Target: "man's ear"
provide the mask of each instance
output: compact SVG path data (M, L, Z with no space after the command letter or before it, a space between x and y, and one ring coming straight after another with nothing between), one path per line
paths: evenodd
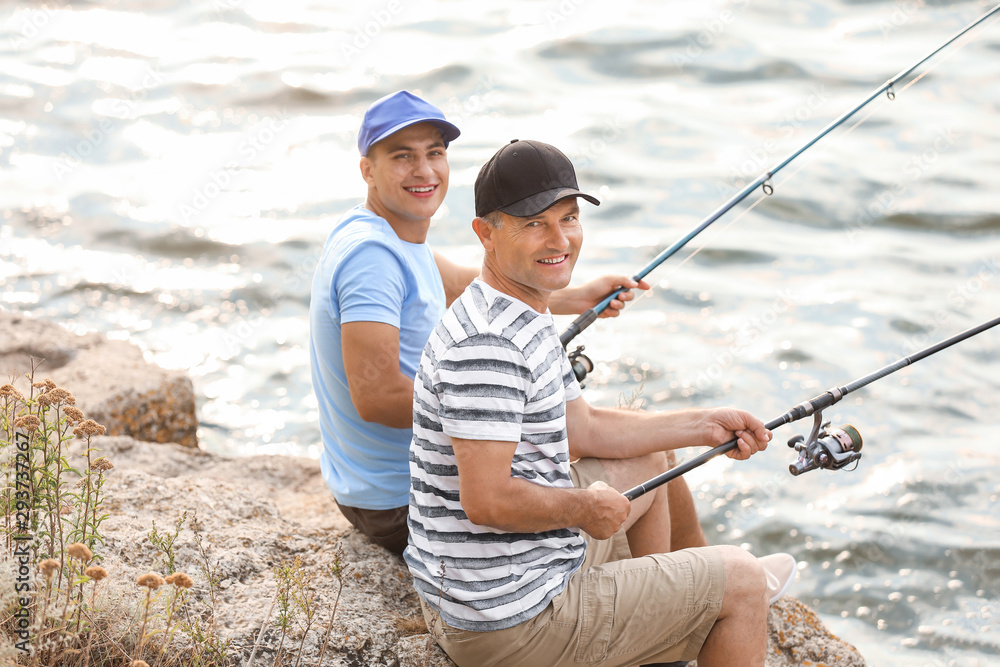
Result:
M370 185L374 185L374 177L373 173L374 167L374 162L369 156L362 156L360 162L359 167L363 180Z
M494 247L493 240L493 234L498 231L491 224L481 217L475 217L472 222L472 226L480 240L484 248L488 252L492 252Z

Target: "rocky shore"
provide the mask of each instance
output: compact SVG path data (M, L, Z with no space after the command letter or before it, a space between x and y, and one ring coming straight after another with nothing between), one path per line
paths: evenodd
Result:
M230 641L228 652L236 664L257 667L274 665L279 652L284 665L339 666L443 667L453 665L427 634L408 572L402 562L364 539L343 519L324 484L316 460L283 456L223 457L197 449L193 386L187 377L151 366L134 346L93 334L78 336L49 323L0 312L0 368L6 381L14 371L25 373L29 356L46 359L35 379L50 378L76 395L78 407L107 427L109 435L95 438L92 444L115 465L105 485L107 519L102 526L104 567L110 572L101 594L106 604L128 609L127 599L134 594L136 577L151 570L166 575L168 556L174 559L174 570L186 572L197 582L191 594L203 600L214 595L214 625L218 635ZM826 665L830 667L854 667L866 664L854 647L829 633L815 613L788 595L771 607L768 666ZM283 566L294 566L303 577L317 613L306 631L301 614L282 638L275 601L279 583L276 573ZM176 533L167 554L161 537ZM207 583L205 563L217 581L215 587Z

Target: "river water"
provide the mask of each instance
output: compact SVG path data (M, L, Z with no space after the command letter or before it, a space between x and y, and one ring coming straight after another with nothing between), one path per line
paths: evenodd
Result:
M0 10L0 307L135 342L159 365L187 371L196 385L202 447L227 454L282 453L318 456L317 408L309 384L307 314L312 266L334 218L364 197L354 142L360 117L372 99L405 87L440 105L464 133L450 148L451 189L430 235L434 246L457 261L478 265L481 255L470 229L473 180L482 162L510 138L533 138L555 144L573 157L584 189L599 193L604 205L584 210L586 241L577 277L637 271L750 181L814 136L821 128L988 9L983 2L766 0L762 2L553 0L317 2L135 0L128 2L27 3ZM656 287L615 321L599 321L579 338L598 366L585 391L595 405L639 400L649 410L732 403L771 420L798 403L999 314L1000 293L1000 25L990 21L910 77L842 126L775 176L771 198L754 193L649 276ZM711 540L793 553L803 565L792 593L815 608L834 631L859 647L872 665L1000 665L1000 455L997 450L1000 331L990 331L859 390L825 414L835 424L852 422L866 439L858 470L788 475L788 437L809 431L808 420L776 430L775 446L747 463L715 460L688 475Z

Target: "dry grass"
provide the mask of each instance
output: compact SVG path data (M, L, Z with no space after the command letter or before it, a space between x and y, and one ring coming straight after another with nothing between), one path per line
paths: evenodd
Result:
M218 567L195 514L187 523L194 536L198 563L177 563L174 545L188 516L187 510L175 522L173 532L162 533L154 524L146 539L160 552L165 575L152 571L135 578L103 567L101 524L107 517L102 487L114 464L91 447L91 438L104 433L104 427L86 418L71 394L48 380L35 383L33 362L27 396L8 383L0 386L0 539L5 547L0 550L0 664L46 667L160 666L225 667L239 663L240 654L220 631L221 621L217 616ZM317 573L307 571L299 560L275 566L276 601L282 612L271 620L271 630L282 634L278 649L268 648L275 664L300 665L307 635L321 648L318 664L323 664L345 576L351 569L338 545L330 566L318 575L336 579L336 600L330 609L319 606L314 584ZM251 654L256 654L265 633L263 626ZM70 444L83 452L71 456Z

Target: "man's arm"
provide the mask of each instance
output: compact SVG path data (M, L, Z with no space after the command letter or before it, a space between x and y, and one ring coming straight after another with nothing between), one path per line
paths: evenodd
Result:
M412 428L413 393L414 381L401 372L399 361L399 331L396 327L383 323L358 321L343 324L341 330L341 343L344 365L352 402L363 420L397 428Z
M567 403L567 431L571 457L631 458L659 451L665 451L691 446L715 446L723 444L734 437L738 437L737 448L727 453L730 458L745 460L753 454L764 450L771 437L763 422L747 412L730 408L696 409L656 412L592 407L581 397Z
M560 489L542 486L511 475L511 466L517 443L511 442L451 439L457 462L462 507L471 522L511 532L534 533L577 526L596 539L607 539L619 529L628 517L630 504L620 493L602 482L597 482L586 489Z
M552 293L549 302L549 310L554 314L579 314L595 306L610 294L619 288L624 287L630 290L635 288L646 290L650 288L649 284L644 280L637 282L628 276L620 275L607 275L592 280L578 287L567 287ZM617 317L620 310L624 308L626 302L634 299L634 292L626 291L610 302L609 306L598 316L602 318Z
M455 263L435 251L434 256L443 283L446 299L446 303L449 307L453 301L459 297L466 288L479 274L480 269L463 266Z

